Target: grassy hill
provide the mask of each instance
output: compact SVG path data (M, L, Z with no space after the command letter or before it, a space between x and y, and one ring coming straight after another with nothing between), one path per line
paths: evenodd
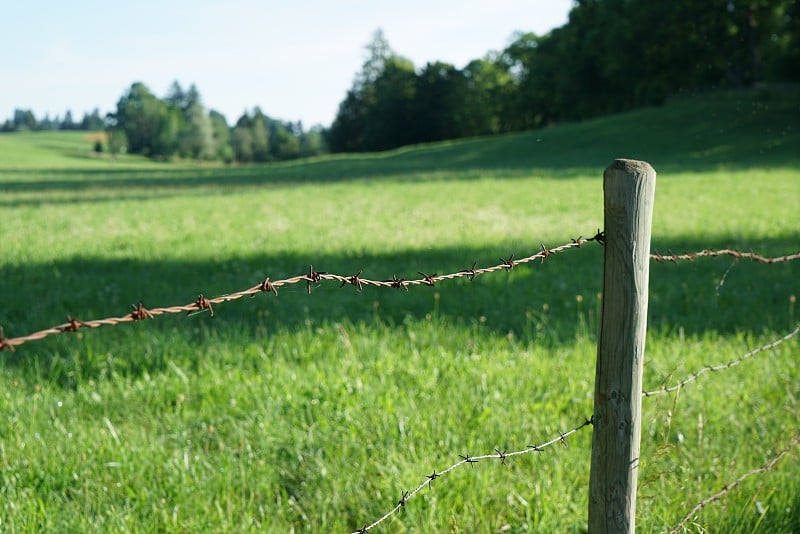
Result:
M545 441L582 422L591 413L602 250L589 244L538 263L483 277L400 291L317 283L309 296L303 284L216 307L214 314L177 315L52 337L0 353L0 492L3 498L0 529L22 532L46 531L355 530L381 516L406 492L463 456L514 450ZM667 106L519 134L410 147L379 154L336 155L258 167L153 162L129 155L114 162L91 155L92 142L79 133L0 134L0 324L9 338L63 323L68 315L81 319L125 315L138 301L149 307L191 303L201 294L213 296L314 270L386 280L495 264L512 253L518 258L595 232L602 223L602 170L615 156L649 160L658 172L652 247L677 251L732 247L774 255L800 251L800 99L795 89L711 94L670 102ZM637 520L642 533L667 530L698 502L774 455L796 435L800 416L800 350L796 338L722 373L705 376L676 395L645 399ZM798 323L799 262L769 265L721 258L652 266L645 388L674 383L705 365L727 362L789 331ZM584 531L591 437L585 430L543 453L478 464L449 473L416 496L381 531ZM738 532L790 532L800 530L800 465L795 451L770 472L750 479L699 514L690 528Z
M710 93L688 98L677 99L662 107L644 109L583 122L557 126L529 132L413 146L376 154L326 156L302 161L302 171L297 170L297 161L267 165L278 177L293 179L306 175L331 179L342 173L355 177L440 169L538 169L554 171L581 168L593 170L620 156L649 161L659 169L674 169L755 166L761 165L796 166L800 161L797 149L800 88L791 87ZM108 155L99 158L92 153L96 135L83 132L36 132L31 133L0 135L0 168L60 169L78 167L97 170L107 167ZM164 166L136 156L123 156L113 167ZM181 167L196 168L193 163Z

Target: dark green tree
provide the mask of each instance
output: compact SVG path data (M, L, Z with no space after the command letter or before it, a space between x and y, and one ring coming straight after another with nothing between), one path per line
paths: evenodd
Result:
M387 62L396 55L390 46L382 29L379 28L374 32L371 40L365 47L367 57L354 81L354 89L360 90L375 83L378 79L385 71Z
M64 119L59 123L59 129L64 130L71 130L76 128L76 124L74 123L72 115L71 110L67 110L65 114Z
M373 34L371 41L365 46L366 58L360 70L355 76L352 86L339 106L336 117L326 135L328 144L333 152L354 152L370 150L371 141L369 137L372 133L367 131L372 118L368 116L375 104L375 85L379 77L383 75L387 62L394 54L382 30L378 29Z
M782 3L780 14L783 20L783 24L776 43L777 51L771 61L775 74L775 78L783 80L800 81L800 71L797 67L800 63L800 1L794 0L788 0Z
M500 133L508 130L506 117L513 114L508 110L513 100L514 88L511 75L501 59L495 56L488 56L483 59L471 61L462 71L464 77L465 91L462 113L460 119L460 127L462 136L474 136Z
M344 99L339 105L336 116L331 126L326 133L326 141L332 152L358 152L366 150L366 139L367 109L363 97L363 93L355 88L349 89Z
M267 127L268 118L263 114L260 108L256 107L253 112L253 116L250 120L250 129L252 138L253 160L256 162L265 162L272 160L272 155L270 149L270 144L269 131Z
M269 140L269 133L267 127L267 118L258 107L253 110L252 116L246 112L238 120L231 134L231 140L234 157L238 162L265 162L271 159Z
M92 131L96 131L104 129L104 124L103 120L100 115L99 109L95 108L90 114L84 114L84 115L79 126L80 130Z
M390 149L412 143L416 141L414 133L416 128L413 108L416 88L416 75L413 64L405 58L395 56L386 61L383 72L374 83L366 89L368 106L365 139L366 144L365 149L371 151Z
M135 82L118 102L115 116L116 128L120 128L124 132L127 139L128 152L142 154L151 157L162 159L172 156L177 148L177 138L181 123L180 112L159 99L141 82Z
M187 94L183 89L178 81L174 80L170 86L164 99L167 104L178 110L184 110L186 107Z
M301 127L299 130L291 123L283 123L279 121L272 120L268 120L269 139L271 152L273 158L279 160L284 160L298 158L300 151L300 141L299 136L301 132Z
M383 150L403 145L414 141L413 103L416 86L416 76L413 65L410 61L395 54L390 48L382 31L378 29L367 47L367 58L346 97L340 106L336 117L327 134L327 141L332 151L366 151Z
M310 157L319 155L325 153L327 149L325 142L325 136L324 129L320 126L316 126L307 131L301 131L299 138L300 144L300 157Z
M191 103L187 109L183 112L183 119L178 141L180 154L197 160L212 159L215 151L214 134L210 118L206 113L205 109L198 99Z
M50 118L49 114L45 114L45 115L42 119L37 121L35 129L39 131L59 130L61 123L57 115L55 118Z
M233 129L231 135L231 142L233 157L236 161L245 163L254 161L253 139L252 132L249 126L243 123L241 118Z
M413 142L426 142L463 137L469 124L467 102L467 80L465 74L452 65L441 62L427 64L416 77L412 105L413 114L412 123Z
M13 122L15 131L35 130L37 127L37 122L32 110L15 109L14 112Z
M209 113L209 118L211 125L213 139L215 150L216 158L228 163L233 162L233 150L231 146L231 131L223 114L212 109Z

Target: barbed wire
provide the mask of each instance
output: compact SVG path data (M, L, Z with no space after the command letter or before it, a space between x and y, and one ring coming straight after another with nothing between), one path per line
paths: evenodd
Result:
M194 302L180 305L147 309L142 303L131 305L133 311L123 316L84 321L68 315L66 323L17 337L5 337L3 329L0 325L0 351L7 349L14 352L16 346L66 332L76 332L82 328L95 328L154 318L161 315L208 310L213 317L214 313L213 306L270 291L277 296L279 287L305 282L309 295L313 284L323 281L338 281L341 287L352 285L360 291L366 286L408 289L412 286L433 286L437 282L465 277L471 280L480 275L511 269L516 266L538 260L542 262L551 255L573 248L580 248L583 244L593 241L603 244L605 240L604 232L598 230L596 234L589 238L580 237L562 245L549 249L542 244L538 252L523 258L515 259L513 253L507 258L500 258L501 264L477 269L475 263L469 268L456 272L442 275L419 272L421 278L411 279L398 278L395 274L388 280L374 280L361 277L363 270L353 275L348 276L313 270L313 265L309 266L308 273L285 279L273 281L268 277L257 285L247 289L209 299L201 293ZM715 250L707 249L696 253L662 255L658 253L651 254L650 258L658 262L692 261L700 257L731 256L769 264L800 260L800 253L775 257L765 257L759 254L728 249Z
M800 443L800 435L793 438L787 447L782 450L760 467L751 470L745 473L732 482L725 485L721 490L701 501L674 526L669 532L669 534L676 534L682 526L707 505L721 498L736 487L743 481L751 476L769 471L786 455L796 446Z
M704 374L710 372L715 372L731 368L754 356L759 353L772 349L796 336L800 333L800 323L792 331L782 337L748 352L731 361L724 364L714 365L708 365L698 370L676 384L668 387L666 385L660 389L648 391L643 391L643 396L647 397L666 394L680 389L689 383L694 381Z
M747 259L756 262L771 264L800 260L800 252L792 254L774 257L766 257L754 252L743 252L732 249L722 249L718 250L706 249L695 253L673 254L671 251L666 255L658 253L651 253L650 258L660 263L684 261L692 261L697 258L706 257L730 256L739 259Z
M65 332L75 332L83 328L93 328L151 319L161 315L208 310L210 314L215 315L213 306L261 293L272 293L277 296L279 287L306 282L307 294L311 293L312 285L324 281L334 281L340 283L340 287L351 285L362 291L365 286L405 289L414 286L433 286L438 282L465 277L472 280L477 276L504 270L509 271L518 265L529 263L538 260L542 263L550 256L574 248L580 248L583 244L594 241L603 244L605 235L599 229L594 236L589 238L579 237L554 248L548 248L542 243L538 252L523 258L515 259L513 253L507 258L499 258L502 263L492 266L477 268L474 262L470 268L456 272L442 275L419 272L421 278L411 279L398 278L395 274L390 280L373 280L362 277L363 270L359 270L356 274L349 276L316 271L310 265L308 273L281 280L272 281L268 278L256 285L247 289L209 299L202 294L193 302L188 304L148 309L141 303L132 306L132 312L123 316L83 321L68 315L67 322L53 327L15 338L6 338L0 326L0 350L7 349L14 352L15 347L25 343Z
M486 454L478 456L464 455L458 455L461 459L443 470L438 472L434 469L430 475L425 475L424 479L411 491L402 491L400 499L391 510L370 524L366 524L361 528L353 532L353 534L364 534L377 526L399 511L416 495L427 486L431 486L433 481L464 465L468 464L472 466L482 460L500 460L503 465L507 458L528 454L535 452L539 453L553 444L560 443L567 447L567 438L585 427L594 425L594 415L569 431L562 433L548 441L537 445L528 445L525 449L509 452L501 451L495 447L495 454Z

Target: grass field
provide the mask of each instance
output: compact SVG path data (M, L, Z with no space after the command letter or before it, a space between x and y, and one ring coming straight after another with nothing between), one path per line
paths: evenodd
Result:
M178 315L52 337L0 353L0 530L8 532L179 532L218 531L337 532L358 529L391 509L405 492L463 456L519 449L551 439L591 415L602 259L602 247L593 243L507 272L402 291L320 284L308 296L304 284L216 307L215 314ZM9 338L65 322L66 315L87 319L127 314L133 302L152 307L193 302L199 293L211 297L314 269L378 279L460 271L473 264L492 266L511 253L519 257L593 233L602 225L602 170L616 157L646 159L658 170L652 247L662 252L731 247L775 256L800 251L800 92L793 90L702 95L652 109L522 134L414 147L381 154L333 156L265 166L213 167L184 163L154 163L127 155L115 162L90 156L91 143L78 132L0 135L0 324ZM800 432L800 343L795 339L729 370L702 377L677 394L645 399L637 522L639 532L666 531L697 503L772 456ZM800 262L769 265L719 258L680 264L653 264L644 382L648 389L677 381L704 365L727 362L791 330L799 322ZM463 467L435 481L381 527L379 532L582 532L586 529L591 433L587 428L546 452ZM690 532L800 532L800 454L795 449L771 471L748 479L685 525Z

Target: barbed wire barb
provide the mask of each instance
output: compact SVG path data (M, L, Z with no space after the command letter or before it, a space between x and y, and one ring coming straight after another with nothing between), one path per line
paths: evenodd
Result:
M709 372L715 372L731 368L760 353L772 349L796 336L800 333L800 323L792 331L780 338L752 350L725 364L713 365L707 365L687 377L676 384L669 387L665 385L660 389L641 392L646 397L666 394L675 391L696 380L701 376Z
M138 321L146 319L146 318L153 319L153 316L151 312L143 306L141 302L137 305L132 304L131 307L133 311L131 312L130 316L134 321Z
M0 350L8 349L12 352L14 352L14 345L10 343L8 339L4 336L4 332L2 327L0 327Z
M438 473L434 468L431 474L425 475L423 480L412 491L403 491L400 501L391 509L382 516L373 522L365 525L360 529L353 531L353 534L366 533L379 525L401 509L418 493L427 486L431 489L432 482L443 477L452 471L468 463L472 467L481 460L499 460L504 465L507 458L540 451L556 443L566 443L566 438L586 427L593 425L594 415L571 430L564 432L544 443L534 446L528 446L524 449L510 452L502 452L495 447L494 454L487 454L476 456L466 455L457 455L461 459Z
M674 526L669 532L669 534L674 534L678 532L680 528L698 512L711 503L718 500L731 491L746 479L754 475L763 473L770 470L786 455L796 446L800 443L800 435L796 435L791 441L787 447L780 451L773 457L761 466L745 473L732 482L725 485L721 490L701 501Z

